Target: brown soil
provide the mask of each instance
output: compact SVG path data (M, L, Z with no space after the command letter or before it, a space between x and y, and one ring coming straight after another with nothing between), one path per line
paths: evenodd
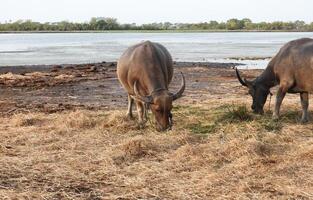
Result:
M127 100L125 92L119 83L116 76L116 63L99 63L95 64L75 65L42 66L10 67L0 68L0 114L3 115L21 112L27 112L38 111L50 113L65 110L70 110L80 108L93 110L119 108L127 106ZM243 94L237 91L243 90L236 80L233 68L234 64L202 63L175 63L175 76L171 85L171 90L177 90L180 84L180 79L179 70L186 75L187 87L185 95L189 97L189 101L195 101L207 98L213 95L217 98L227 95L239 95ZM256 70L245 71L246 77L253 77L260 71Z

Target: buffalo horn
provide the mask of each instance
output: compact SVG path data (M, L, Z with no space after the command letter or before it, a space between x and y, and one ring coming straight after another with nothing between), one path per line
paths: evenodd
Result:
M182 72L181 71L182 79L182 84L180 89L177 93L173 94L173 100L176 100L180 98L180 96L181 98L183 94L185 89L185 78Z
M243 80L241 77L237 68L235 68L237 77L240 83L244 86L248 87L247 82L246 84L246 80Z

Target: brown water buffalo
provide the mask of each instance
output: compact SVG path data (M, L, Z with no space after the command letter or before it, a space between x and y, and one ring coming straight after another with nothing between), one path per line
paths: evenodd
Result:
M281 104L286 93L300 93L301 103L303 111L301 122L308 122L308 106L309 102L308 93L313 92L313 39L307 38L303 38L297 40L291 41L284 45L277 54L270 62L264 72L253 81L249 81L245 79L242 79L237 69L236 70L237 77L241 84L249 89L249 94L252 96L253 100L252 108L254 112L263 114L263 108L271 87L279 85L279 88L277 93L275 109L273 115L274 118L278 118Z
M128 117L133 118L132 111L132 105L134 100L135 100L139 117L139 120L142 125L147 121L146 109L150 108L156 119L156 129L159 131L164 131L171 128L172 124L172 116L171 112L172 108L172 102L181 97L185 89L185 79L182 73L182 84L180 89L177 93L173 94L168 91L168 88L173 76L173 68L172 57L165 47L160 44L147 41L128 48L118 61L117 70L118 79L128 94L128 111L127 113Z

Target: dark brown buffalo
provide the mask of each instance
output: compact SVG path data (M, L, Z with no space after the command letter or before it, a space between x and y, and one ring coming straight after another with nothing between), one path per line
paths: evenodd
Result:
M249 81L241 78L237 69L236 68L237 77L241 84L249 88L249 92L253 99L252 109L257 113L263 113L263 108L271 87L278 85L280 86L277 93L275 109L273 115L274 118L278 118L281 104L286 93L300 93L301 103L303 111L301 122L308 122L308 106L309 102L308 93L313 92L313 39L307 38L303 38L297 40L291 41L284 45L277 54L271 61L263 73L253 81Z
M169 93L168 88L173 76L173 65L171 56L164 46L160 44L147 41L128 48L121 57L118 62L117 71L118 78L128 94L128 111L127 113L128 117L133 118L132 111L132 105L134 100L135 100L139 117L139 120L141 124L145 123L147 119L146 112L146 108L150 108L156 119L156 129L159 131L163 131L171 128L172 124L172 116L171 112L172 108L172 102L181 97L185 89L185 80L182 73L182 85L179 91L175 94Z

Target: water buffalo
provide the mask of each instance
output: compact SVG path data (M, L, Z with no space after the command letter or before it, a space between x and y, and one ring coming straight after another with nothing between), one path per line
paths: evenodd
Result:
M308 93L313 91L313 39L305 38L294 40L289 42L283 46L275 57L273 57L264 72L254 80L250 81L242 79L237 69L236 72L238 79L241 84L249 89L249 94L252 96L253 100L252 108L254 112L262 114L264 105L266 101L267 97L270 92L270 88L279 85L279 88L277 93L275 109L273 114L273 118L278 119L281 104L286 93L300 93L301 103L303 111L301 121L303 123L308 121L308 108L309 100Z
M173 77L173 66L172 57L165 47L160 44L148 41L146 41L139 44L132 46L126 50L118 61L117 70L118 79L128 94L128 110L127 114L129 118L133 118L132 111L132 105L135 100L139 117L139 120L142 125L147 121L146 109L150 108L156 120L156 129L159 131L164 131L170 129L172 125L172 116L171 112L172 108L172 102L181 97L185 89L185 79L183 74L181 72L182 78L182 83L181 87L177 93L173 94L168 91L168 87Z

